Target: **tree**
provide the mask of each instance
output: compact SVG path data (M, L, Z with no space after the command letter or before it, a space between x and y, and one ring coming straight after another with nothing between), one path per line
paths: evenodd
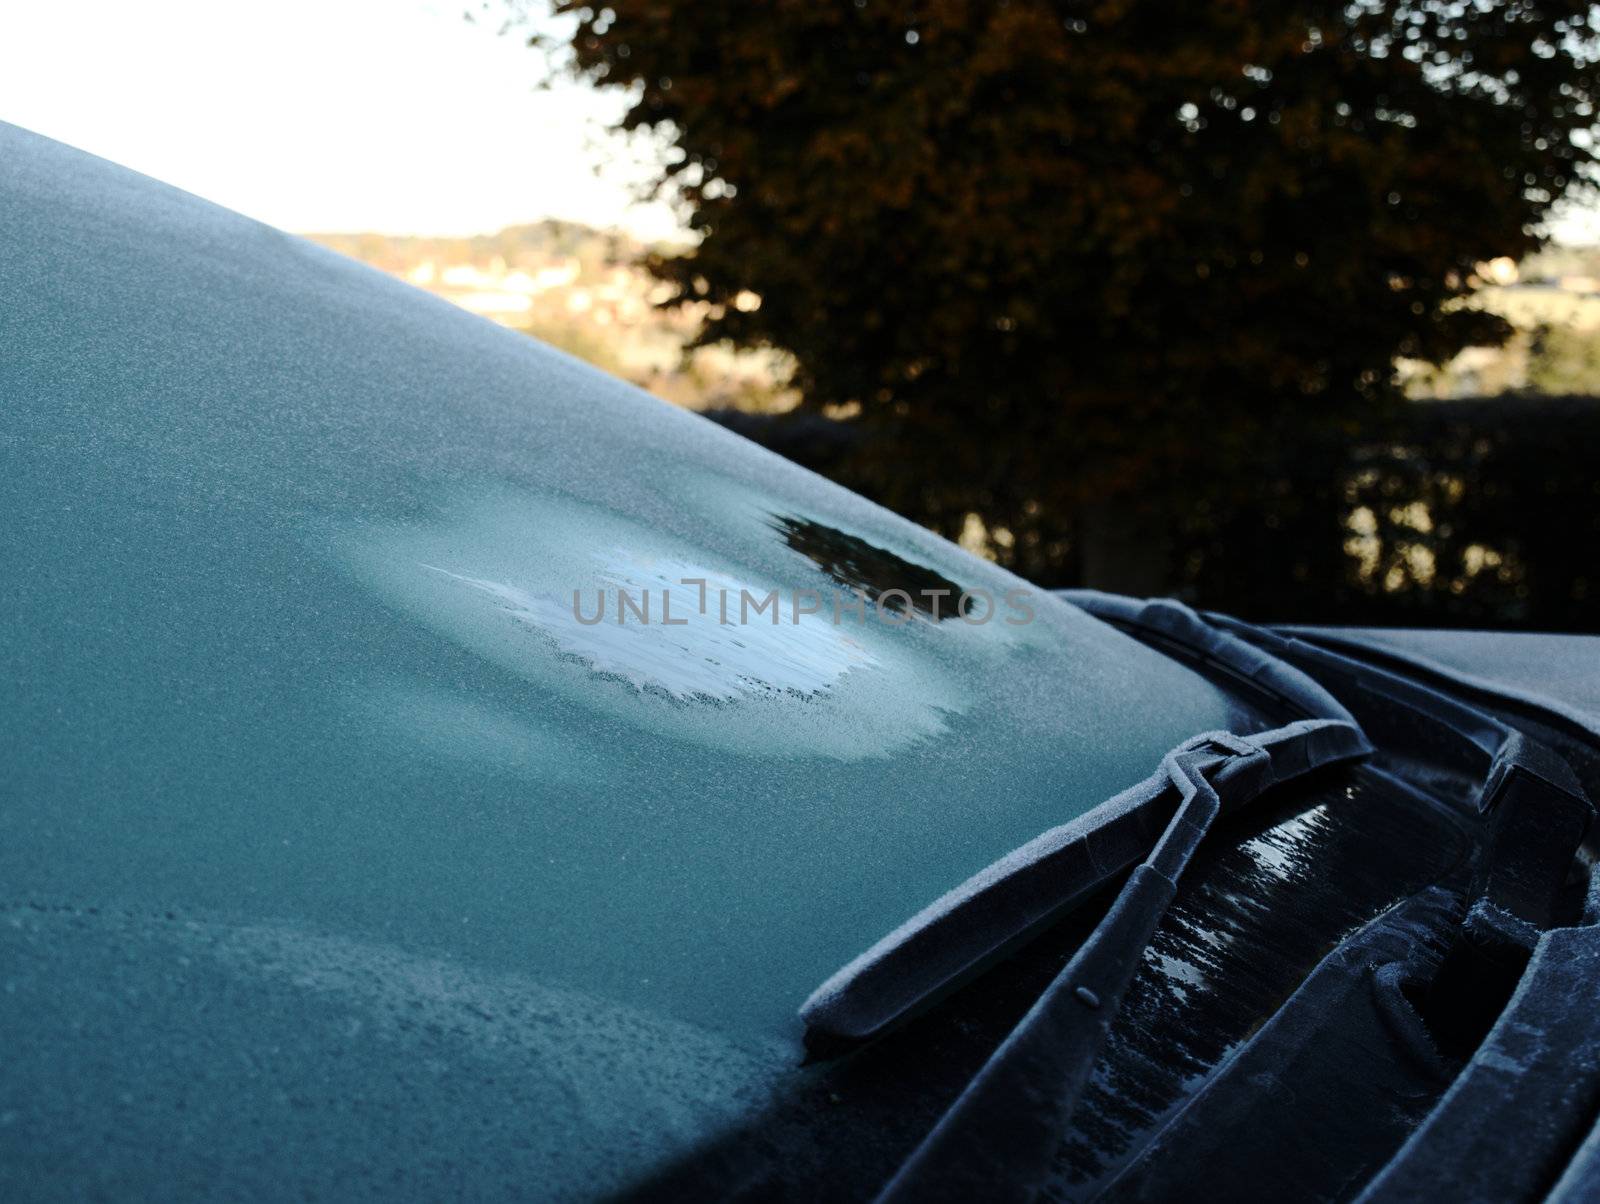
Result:
M842 472L850 484L951 535L975 512L993 533L1001 559L1036 577L1152 591L1182 575L1186 530L1254 503L1251 466L1263 454L1370 425L1400 400L1392 366L1397 355L1434 361L1508 333L1498 318L1451 304L1472 286L1475 263L1534 250L1551 205L1592 178L1598 20L1591 4L1477 0L1329 3L1226 0L1181 7L1124 0L643 0L607 8L555 0L553 12L571 19L564 69L632 98L621 128L655 130L667 146L659 186L686 206L699 246L652 263L676 297L713 304L703 340L779 346L794 354L806 407L851 416L863 433Z

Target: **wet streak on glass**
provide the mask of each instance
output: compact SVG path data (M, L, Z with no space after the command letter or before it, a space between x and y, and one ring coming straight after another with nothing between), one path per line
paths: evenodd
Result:
M1364 770L1323 779L1260 831L1235 842L1212 842L1205 861L1196 864L1155 936L1078 1108L1057 1162L1059 1199L1083 1198L1141 1147L1145 1139L1195 1091L1219 1062L1285 1000L1324 953L1397 900L1448 874L1463 862L1469 838L1445 815L1399 800L1395 786Z

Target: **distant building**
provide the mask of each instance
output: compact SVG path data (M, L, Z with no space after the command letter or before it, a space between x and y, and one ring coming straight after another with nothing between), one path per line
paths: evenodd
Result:
M452 295L445 294L447 298L463 308L484 316L500 319L524 316L532 310L532 302L529 296L516 292L489 290L479 290Z
M455 288L473 289L492 286L495 282L494 277L471 264L461 264L445 267L440 275L440 281L443 285Z

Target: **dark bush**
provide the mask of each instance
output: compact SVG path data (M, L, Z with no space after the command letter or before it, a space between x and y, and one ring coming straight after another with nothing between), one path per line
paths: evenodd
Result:
M1600 398L1507 395L1474 400L1416 403L1401 408L1382 429L1354 439L1301 439L1263 448L1253 471L1219 491L1213 482L1194 481L1194 503L1164 536L1178 596L1202 606L1253 619L1328 623L1600 631ZM812 415L797 415L793 429L782 419L728 424L819 472L833 472L851 447L850 423L823 429ZM1021 542L1033 552L1017 568L1043 586L1083 584L1077 515L1058 513L1035 515Z

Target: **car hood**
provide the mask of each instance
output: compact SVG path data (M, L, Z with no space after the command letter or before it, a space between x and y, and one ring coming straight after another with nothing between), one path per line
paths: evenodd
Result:
M88 1137L135 1145L116 1083L179 1094L200 1144L240 1142L238 1112L313 1081L307 1132L386 1132L396 1151L437 1139L520 1158L494 1126L514 1123L532 1164L586 1178L585 1142L623 1175L714 1129L798 1061L796 1007L818 981L928 901L1003 853L1146 776L1166 750L1197 731L1253 724L1208 682L1063 602L700 418L358 264L52 141L0 125L0 422L4 627L0 627L1 875L23 919L12 936L35 956L15 985L57 1004L29 1026L94 1015L106 1036L28 1089L58 1102ZM993 620L899 606L858 623L849 602L897 587L988 594ZM150 1075L151 1050L171 1050L175 1032L213 1069L250 1054L261 1096L222 1071ZM718 594L779 595L780 620L719 621ZM614 622L617 590L653 595L652 622ZM794 598L842 596L845 613L792 616ZM343 1107L348 1088L380 1101L366 1114ZM600 624L581 622L604 590L613 612ZM125 990L161 1006L124 1008Z

